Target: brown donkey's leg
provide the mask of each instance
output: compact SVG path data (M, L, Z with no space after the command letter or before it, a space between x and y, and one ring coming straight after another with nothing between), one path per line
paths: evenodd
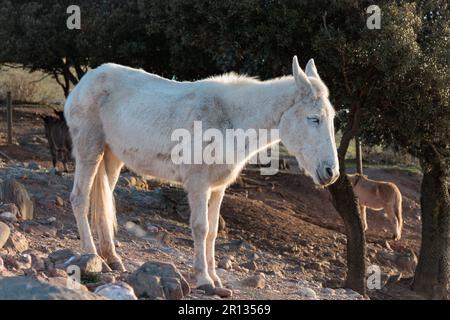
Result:
M393 231L393 240L400 240L401 236L401 235L399 232L399 222L395 214L395 211L394 204L388 204L385 208L387 215L392 225Z
M368 228L367 219L366 206L360 205L361 219L362 217L363 229L365 231L367 231Z

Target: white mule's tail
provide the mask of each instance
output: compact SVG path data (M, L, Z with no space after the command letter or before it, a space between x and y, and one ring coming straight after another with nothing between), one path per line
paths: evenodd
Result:
M105 161L103 157L100 163L92 186L90 198L91 218L91 223L97 232L98 237L103 238L102 232L103 232L101 225L101 219L106 219L106 224L110 233L111 237L113 237L117 228L117 223L116 212L112 192L110 188L107 174L105 166Z

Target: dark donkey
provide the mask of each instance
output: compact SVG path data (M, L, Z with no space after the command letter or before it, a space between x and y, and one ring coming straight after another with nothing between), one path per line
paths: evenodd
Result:
M72 143L69 131L62 111L53 110L54 112L58 117L58 118L51 116L43 116L42 118L44 122L45 130L45 134L48 141L50 151L52 158L53 166L55 169L58 161L62 162L65 172L68 172L67 163L71 158L72 147Z

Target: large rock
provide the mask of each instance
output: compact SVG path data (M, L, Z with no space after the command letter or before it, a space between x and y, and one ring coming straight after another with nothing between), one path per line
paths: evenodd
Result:
M34 208L33 202L26 189L25 186L20 183L14 179L6 179L0 186L0 201L4 202L13 203L16 205L19 210L19 215L21 220L29 220L33 218Z
M412 250L408 250L407 252L404 252L397 255L395 259L395 263L397 267L401 270L405 272L414 273L415 270L418 262L418 258Z
M71 258L65 262L65 267L74 265L80 267L81 277L89 277L96 274L101 273L103 268L103 261L98 255L92 254L82 254L84 255L75 256Z
M102 300L106 298L92 293L84 290L72 290L64 286L42 282L29 277L5 277L0 279L0 300Z
M5 244L9 238L11 232L9 226L2 222L0 222L0 248L2 248Z
M152 299L160 299L179 300L190 293L190 288L188 283L172 263L167 263L156 261L148 261L128 277L128 281L133 288L138 297L146 297Z
M20 253L26 250L28 250L29 246L28 240L26 238L22 233L15 231L17 232L12 232L8 240L7 241L5 246L10 248Z
M266 278L264 274L265 273L260 273L253 276L246 278L241 281L241 285L254 288L261 289L265 288L266 284Z
M97 287L95 291L96 294L103 296L111 300L137 300L137 298L132 287L124 282L118 282L116 283L110 283Z

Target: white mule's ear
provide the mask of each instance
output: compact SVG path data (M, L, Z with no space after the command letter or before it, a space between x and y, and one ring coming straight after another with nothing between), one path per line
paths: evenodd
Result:
M312 77L316 78L320 80L320 76L318 74L317 69L315 65L314 60L311 58L308 62L305 69L306 74L308 77Z
M292 70L294 78L298 87L301 89L311 88L311 84L307 76L300 67L298 61L297 56L293 56L293 61Z

